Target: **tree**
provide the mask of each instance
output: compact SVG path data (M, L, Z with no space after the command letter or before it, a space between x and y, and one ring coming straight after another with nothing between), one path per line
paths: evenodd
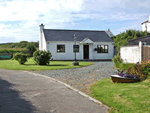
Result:
M28 43L28 41L20 41L20 43Z
M26 50L31 52L35 52L36 51L36 47L31 43L30 43L26 46Z
M118 52L120 52L120 47L127 45L129 45L128 40L136 38L141 37L146 35L145 32L142 31L129 29L130 30L126 30L126 32L123 32L113 37L112 38L114 42L114 46L116 46Z

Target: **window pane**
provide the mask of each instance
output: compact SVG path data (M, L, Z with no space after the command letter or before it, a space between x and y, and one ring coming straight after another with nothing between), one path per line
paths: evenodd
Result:
M97 53L101 53L101 45L97 45Z
M108 51L108 45L97 45L97 50L98 48L97 53L107 53Z
M109 52L108 51L108 45L105 45L105 53Z
M57 45L57 52L65 52L65 45Z
M100 47L102 53L104 53L104 45L101 45L101 49Z

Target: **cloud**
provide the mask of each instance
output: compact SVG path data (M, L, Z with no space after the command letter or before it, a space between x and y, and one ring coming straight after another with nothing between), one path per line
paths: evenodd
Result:
M125 0L70 0L33 0L35 1L27 0L19 0L21 1L13 0L6 0L4 1L0 1L0 14L2 15L0 18L0 43L7 41L1 37L5 37L10 41L20 41L24 40L31 41L35 41L39 40L39 24L43 23L47 29L61 29L71 28L82 29L86 27L83 26L91 25L86 28L94 29L98 29L105 30L109 28L115 35L126 30L126 29L130 29L135 28L141 30L141 23L148 20L150 8L148 4L149 0L131 0L133 1Z

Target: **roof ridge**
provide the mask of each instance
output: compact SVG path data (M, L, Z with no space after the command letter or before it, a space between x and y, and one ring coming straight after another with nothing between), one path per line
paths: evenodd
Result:
M47 30L60 31L89 31L93 32L91 31L96 32L106 32L103 30L104 31L94 30L80 30L68 29L45 29L43 30Z

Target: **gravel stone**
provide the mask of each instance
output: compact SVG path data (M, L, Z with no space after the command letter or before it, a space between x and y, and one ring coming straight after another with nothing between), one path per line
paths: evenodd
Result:
M51 70L35 71L32 72L36 73L46 75L66 83L82 91L87 94L88 94L89 86L90 86L101 79L106 78L110 78L111 75L116 73L117 71L117 69L115 67L113 62L111 61L92 61L94 64L89 66L79 68L69 69L55 70ZM88 62L92 62L90 61L88 61Z

